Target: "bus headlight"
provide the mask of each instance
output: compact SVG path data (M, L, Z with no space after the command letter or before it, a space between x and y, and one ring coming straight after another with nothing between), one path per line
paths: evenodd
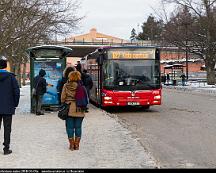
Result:
M160 100L161 98L161 96L159 95L155 96L154 97L155 100Z
M104 99L105 100L112 100L112 97L105 96Z
M161 93L157 90L152 92L153 95L157 95Z

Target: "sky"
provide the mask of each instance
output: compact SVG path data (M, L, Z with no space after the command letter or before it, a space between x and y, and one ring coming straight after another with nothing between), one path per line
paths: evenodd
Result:
M131 32L133 28L138 32L140 32L142 23L146 21L147 17L151 14L155 14L155 11L153 9L159 8L159 4L160 0L80 0L81 4L81 7L79 11L80 15L85 15L85 17L82 21L79 29L72 35L78 35L88 33L91 28L96 28L98 32L109 35L117 37L124 39L129 39Z

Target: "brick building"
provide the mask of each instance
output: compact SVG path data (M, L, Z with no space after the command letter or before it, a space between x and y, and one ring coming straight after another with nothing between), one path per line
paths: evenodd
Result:
M182 64L183 66L183 71L185 74L186 70L186 52L178 49L179 48L162 48L161 51L161 72L164 73L171 73L171 69L165 69L164 67L168 66L166 65L178 64ZM190 53L188 53L188 70L189 78L192 77L199 77L200 74L202 77L206 75L206 72L202 70L202 66L204 65L204 60L202 59L197 55Z
M85 42L86 44L91 43L99 43L108 44L112 43L115 44L129 43L129 41L119 38L105 34L99 33L96 28L91 28L93 29L90 29L89 33L84 34L70 37L65 39L66 42ZM177 63L183 64L184 68L183 70L185 73L186 69L186 53L183 51L181 51L177 48L162 48L161 53L161 69L162 73L164 70L164 66ZM200 59L197 55L189 53L188 54L188 68L189 74L197 73L202 73L201 67L204 65L204 61ZM75 62L81 58L68 58L68 63L73 65L77 64ZM167 70L167 72L172 72L168 70Z
M67 46L68 43L72 44L91 45L102 45L100 44L107 45L112 45L119 44L117 45L126 44L124 45L130 44L130 41L124 40L124 39L112 36L98 32L96 28L92 28L88 33L80 35L73 36L66 38L65 38L64 42ZM161 70L162 74L164 71L164 67L171 64L183 64L184 67L182 71L186 72L186 54L184 51L180 50L177 48L167 48L167 47L161 49ZM204 65L204 61L194 54L188 53L188 67L189 77L194 75L195 74L203 74L207 73L200 68ZM68 57L67 60L67 64L75 66L77 63L77 61L80 61L81 57ZM144 42L140 45L144 45L148 46L150 42ZM167 68L166 73L170 73L171 71L172 70L168 69ZM29 71L29 65L27 65L27 74Z

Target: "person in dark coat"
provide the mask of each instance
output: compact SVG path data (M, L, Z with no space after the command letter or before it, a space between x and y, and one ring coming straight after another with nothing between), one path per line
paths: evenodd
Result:
M11 154L12 152L12 150L10 150L11 127L12 123L12 115L16 114L15 113L15 110L19 103L20 95L20 91L19 86L14 74L9 72L6 70L3 69L7 68L7 60L4 58L0 58L0 97L5 99L0 99L0 130L1 128L2 121L3 119L4 131L4 139L3 146L4 144L3 152L4 150L4 155Z
M166 74L166 81L168 85L170 81L170 75L168 74Z
M62 78L58 80L57 87L56 86L58 95L59 103L60 105L61 101L61 95L64 84L67 82L69 73L76 70L74 67L70 66L66 67L63 73L63 74Z
M82 82L86 89L88 98L89 100L90 94L90 90L91 90L93 86L93 82L91 77L90 74L88 74L86 69L84 69L82 75ZM86 107L86 112L88 112L88 107Z
M33 96L35 111L36 115L44 115L44 113L42 111L42 100L43 96L47 91L47 83L45 78L44 77L46 74L45 70L42 69L38 72L40 73L35 77L34 76L33 83L33 88L37 89L36 90L36 95Z
M186 84L186 76L183 72L180 77L182 80L182 86L185 86Z
M90 90L91 90L93 86L93 82L91 77L90 74L88 74L86 69L84 69L82 74L82 78L83 84L85 87L87 91L88 97L90 96Z
M80 62L81 61L77 61L76 70L79 71L82 75L82 66Z

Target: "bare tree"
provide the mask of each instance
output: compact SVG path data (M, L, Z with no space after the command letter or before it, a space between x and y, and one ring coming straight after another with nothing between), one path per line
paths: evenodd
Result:
M215 9L216 1L214 0L164 0L164 2L174 3L177 4L180 9L177 13L173 14L169 21L167 22L164 33L164 38L169 42L183 49L186 48L187 50L200 56L205 62L207 74L207 82L209 85L213 85L216 83L215 72L214 67L215 69L216 57L216 27L215 29L216 21L216 13Z
M27 47L35 45L40 41L47 43L50 39L54 38L54 34L65 34L70 32L79 27L79 22L84 18L77 15L80 5L79 1L75 0L68 1L68 0L8 0L0 0L0 54L7 54L7 58L8 58L13 71L19 76L20 72L20 65L27 62L28 60L25 55L25 51Z

